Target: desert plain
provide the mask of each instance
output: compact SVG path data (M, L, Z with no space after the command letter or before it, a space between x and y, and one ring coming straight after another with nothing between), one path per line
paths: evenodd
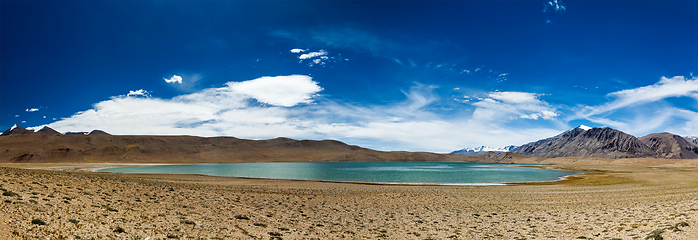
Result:
M0 169L0 187L3 193L0 205L0 239L356 239L698 239L698 160L646 159L580 159L555 158L535 160L544 168L582 170L590 172L554 182L482 186L383 185L237 178L188 175L121 174L93 172L96 168L120 165L112 163L58 163L4 163Z

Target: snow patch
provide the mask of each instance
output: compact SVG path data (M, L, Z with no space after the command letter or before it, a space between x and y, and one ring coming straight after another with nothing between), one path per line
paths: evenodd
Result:
M581 125L577 127L579 128L586 131L587 130L589 130L593 128L588 126L582 125Z
M15 124L10 128L10 132L11 131L17 128L18 126L19 125Z
M505 152L509 152L515 148L517 147L513 145L509 145L511 146L507 146L499 148L494 148L486 146L484 146L473 148L466 148L449 153L451 154L472 155L476 155L483 154L487 152L494 152L498 153Z

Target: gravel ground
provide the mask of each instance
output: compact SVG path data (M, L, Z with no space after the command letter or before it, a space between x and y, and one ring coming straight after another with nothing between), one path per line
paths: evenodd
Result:
M1 167L0 172L0 187L3 193L0 202L0 239L525 239L698 239L698 171L692 166L653 166L643 165L585 166L568 164L547 167L575 169L591 169L599 171L558 182L499 186L425 186L379 185L229 178L188 175L135 175L73 171L54 171ZM663 238L648 238L659 235Z

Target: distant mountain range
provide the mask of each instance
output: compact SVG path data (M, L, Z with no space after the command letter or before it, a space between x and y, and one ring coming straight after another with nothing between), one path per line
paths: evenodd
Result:
M669 133L655 133L639 138L611 128L591 128L584 126L580 126L553 137L525 144L510 151L511 152L530 156L551 158L558 157L591 158L660 158L683 159L698 159L698 137L684 137Z
M0 162L27 163L53 163L57 162L102 163L106 162L119 163L216 163L239 162L381 162L511 162L518 158L533 159L527 156L510 153L475 155L469 156L440 154L424 152L410 152L400 151L390 152L378 151L359 147L332 140L297 140L286 138L279 138L264 140L249 140L232 137L161 136L127 135L110 135L97 129L89 133L81 132L61 134L47 126L35 132L16 125L0 135Z
M473 148L466 148L459 150L454 151L448 154L459 155L479 155L484 154L488 152L502 153L503 152L509 152L513 149L517 147L513 145L509 145L511 146L507 146L500 148L495 148L484 146Z
M11 128L0 134L0 136L11 135L37 134L58 135L93 135L95 134L110 135L110 134L101 130L94 130L90 132L67 132L63 134L47 126L35 131L33 130L26 129L16 124L11 127Z
M593 128L582 126L564 132L556 136L525 144L519 147L509 146L501 148L478 147L459 150L447 155L423 152L384 152L348 145L342 142L327 140L320 141L280 138L265 140L248 140L231 137L216 137L208 138L189 136L138 136L112 135L100 130L62 134L48 127L44 127L38 130L31 130L15 125L0 135L0 162L191 162L244 162L267 161L427 161L439 162L446 161L471 162L511 162L526 159L563 157L582 158L656 158L679 159L698 159L698 137L684 137L669 133L655 133L639 138L611 128Z

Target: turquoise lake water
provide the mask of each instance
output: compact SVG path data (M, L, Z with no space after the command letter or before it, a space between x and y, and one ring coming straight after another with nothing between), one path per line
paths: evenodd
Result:
M237 163L151 166L112 168L102 169L98 172L129 173L171 174L197 174L215 176L276 179L351 182L374 183L444 184L489 184L523 182L554 181L564 176L582 173L582 172L549 170L525 167L510 167L515 164L461 163L397 162L329 162L320 163L298 162L291 163Z

